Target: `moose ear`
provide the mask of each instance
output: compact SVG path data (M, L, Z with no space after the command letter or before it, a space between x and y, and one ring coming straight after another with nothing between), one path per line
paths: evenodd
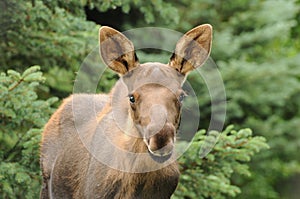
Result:
M131 41L121 33L114 29L106 26L102 26L99 30L99 32L100 54L105 64L110 68L116 72L122 75L126 73L134 68L139 65L138 59L134 51L134 47Z
M189 31L183 36L180 39L176 44L175 51L170 59L169 66L174 68L182 74L185 75L189 72L205 63L205 62L209 56L211 48L212 38L212 26L208 24L204 24L196 27Z

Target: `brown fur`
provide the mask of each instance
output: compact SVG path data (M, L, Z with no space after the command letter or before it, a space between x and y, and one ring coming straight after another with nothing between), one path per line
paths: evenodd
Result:
M64 100L58 110L54 113L45 127L42 138L41 147L41 157L40 161L43 175L43 184L41 192L41 198L94 198L109 199L156 198L167 199L171 197L178 183L179 173L173 150L180 114L180 106L179 97L182 92L181 87L187 72L193 69L190 65L183 62L177 63L179 56L173 55L169 65L154 63L139 64L135 55L132 43L123 35L115 30L107 27L102 27L100 31L100 45L104 43L100 48L101 55L105 63L113 70L123 75L113 88L109 95L97 94L75 94ZM197 37L196 41L209 43L205 48L207 56L196 62L203 64L209 54L211 38L211 26L204 25L192 30L192 39ZM194 51L188 48L191 46L178 44L175 51L185 51L177 47L189 49L189 63L194 63L193 57L200 58L192 55ZM135 157L131 158L121 151L147 155L142 158ZM101 157L113 164L117 168L111 168L101 161ZM153 155L160 157L167 157L161 162L154 161ZM129 102L127 94L135 96L135 103ZM164 121L158 129L157 125L162 119ZM122 124L117 124L120 117ZM167 112L160 112L161 108ZM158 105L158 108L152 108Z

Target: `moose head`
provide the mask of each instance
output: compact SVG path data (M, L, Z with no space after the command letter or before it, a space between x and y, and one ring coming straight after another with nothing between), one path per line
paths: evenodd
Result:
M157 161L165 161L170 157L173 151L180 120L182 102L186 94L182 88L182 86L189 72L204 64L210 53L212 38L212 26L205 24L197 27L189 31L179 39L176 45L175 50L168 64L153 62L140 64L135 51L133 43L121 33L114 29L106 26L100 28L99 34L100 48L100 54L105 64L111 69L120 75L120 79L113 91L113 96L112 104L115 117L121 129L126 133L132 136L142 139L145 146L151 157Z

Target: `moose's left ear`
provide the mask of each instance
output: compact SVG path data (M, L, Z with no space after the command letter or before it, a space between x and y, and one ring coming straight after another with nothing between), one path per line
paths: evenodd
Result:
M204 24L196 27L189 31L183 36L179 40L176 45L175 51L172 56L170 60L169 65L184 75L185 75L189 72L205 63L205 62L209 56L211 48L212 38L212 26L208 24Z

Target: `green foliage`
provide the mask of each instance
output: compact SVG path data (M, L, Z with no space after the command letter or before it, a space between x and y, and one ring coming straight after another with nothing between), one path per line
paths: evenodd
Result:
M40 100L35 91L38 85L46 80L40 71L40 66L33 66L25 70L22 74L13 70L9 70L5 73L0 74L0 156L0 198L37 198L40 188L39 152L39 144L41 136L41 132L44 125L47 121L55 109L51 107L57 100L57 98L50 98L47 100Z
M233 124L238 128L250 127L257 134L267 138L270 149L254 156L255 149L235 146L230 148L231 153L226 155L223 143L228 142L234 144L241 139L229 128L222 134L216 147L209 155L202 159L197 156L204 132L198 133L191 148L181 160L183 174L175 197L200 198L222 198L226 197L251 198L290 198L290 195L281 194L290 177L300 173L300 161L298 153L300 140L299 120L300 116L300 72L299 68L300 36L299 13L300 1L290 0L275 1L271 0L239 0L226 3L220 0L211 1L207 0L194 1L188 0L179 1L105 0L77 0L60 1L38 0L21 2L14 0L0 2L1 41L0 46L0 72L9 71L1 74L0 89L0 144L0 192L4 198L16 198L21 197L36 198L39 187L39 170L37 162L37 152L40 129L47 120L51 112L52 98L46 101L39 100L35 91L43 88L44 98L50 96L65 96L72 91L73 81L82 61L98 43L97 38L98 27L95 23L86 21L84 7L95 8L102 12L113 10L120 10L127 21L119 29L151 25L174 29L184 32L202 23L211 23L214 28L214 35L212 51L212 57L218 65L226 87L227 107L226 124ZM201 116L201 128L205 128L209 125L211 112L210 107L211 103L209 93L206 89L205 82L191 73L189 80L199 97ZM170 55L166 53L160 54L149 54L142 51L137 53L141 61L159 61L166 63ZM106 71L97 90L108 91L116 78L112 73ZM38 83L45 80L37 68L33 68L32 75L20 74L28 65L40 65L46 77L46 87ZM262 149L265 145L258 146L254 143L265 143L261 137L245 135L246 141L255 148ZM88 84L93 69L85 76ZM252 156L252 163L246 162ZM115 20L120 20L115 16L110 16ZM239 130L243 132L249 133L249 130Z
M49 80L48 85L61 92L71 91L72 80L74 79L75 73L78 69L83 58L88 54L90 50L96 46L98 27L94 23L85 21L84 16L84 11L80 16L76 16L66 10L62 7L50 7L55 5L38 0L21 3L17 1L2 1L0 4L2 11L0 18L3 42L0 45L0 64L3 70L13 68L19 71L24 70L24 66L36 64L42 66L43 71L45 71ZM19 13L15 15L11 15L11 13ZM60 79L64 79L63 83Z
M264 137L256 136L252 136L252 131L249 129L234 130L233 126L229 126L221 133L212 130L207 136L205 130L201 130L196 134L190 147L179 160L181 167L181 171L180 182L173 198L210 198L219 199L231 197L234 197L241 192L240 188L232 183L232 175L240 175L251 176L248 165L247 165L253 155L261 150L269 148ZM206 151L212 148L213 147L212 151L202 158L206 153Z
M228 88L227 96L232 100L228 105L228 119L242 125L251 127L254 131L259 132L268 139L272 150L269 152L255 158L257 164L253 165L256 177L250 178L251 182L246 184L245 189L249 198L258 197L282 198L275 189L278 184L287 177L300 172L300 161L298 153L300 137L300 132L298 126L300 122L300 102L299 98L300 80L299 82L300 72L299 67L295 65L300 61L300 56L286 59L271 63L258 64L245 62L241 68L241 62L234 62L224 65L227 69L223 68ZM233 82L232 79L241 82L238 84ZM255 188L258 192L250 192ZM238 74L233 70L240 70ZM251 90L251 92L245 92L245 90Z
M145 21L147 24L154 23L156 20L161 19L166 23L170 23L173 22L178 23L179 18L178 15L178 11L172 4L167 2L168 1L161 0L149 1L137 0L131 1L133 0L93 0L88 3L90 7L91 8L95 7L97 8L102 12L104 12L110 9L116 9L117 7L121 7L123 13L128 14L132 8L137 9L143 14Z
M224 81L228 103L226 116L227 124L231 123L240 128L249 127L254 131L267 138L271 150L255 156L251 168L254 174L245 178L238 177L234 179L236 185L241 187L242 193L239 198L291 198L281 194L284 187L283 181L300 173L300 162L299 153L300 131L299 127L300 119L300 73L299 64L300 60L299 51L299 39L297 19L300 7L299 1L274 1L270 0L260 1L238 1L226 4L219 1L190 1L186 0L183 4L187 7L180 10L181 18L180 23L172 27L182 30L187 30L201 23L211 23L214 28L214 38L212 52L212 57L219 67ZM202 125L208 126L211 112L210 107L210 99L204 82L192 76L189 78L197 93L205 94L199 100L202 121Z

